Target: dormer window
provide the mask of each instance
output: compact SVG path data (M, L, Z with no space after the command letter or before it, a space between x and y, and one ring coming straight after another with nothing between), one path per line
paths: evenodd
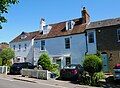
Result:
M66 24L66 30L72 30L74 26L75 22L73 21L67 21Z
M24 34L22 34L21 37L21 39L25 39L27 36Z
M71 29L72 28L71 21L69 21L68 24L68 29Z
M52 26L47 25L43 27L43 34L48 34L52 27Z

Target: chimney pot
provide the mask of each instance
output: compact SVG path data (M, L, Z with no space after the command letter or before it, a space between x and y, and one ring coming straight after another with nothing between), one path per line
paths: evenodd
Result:
M41 30L43 30L43 27L46 25L45 20L44 18L41 18L40 27L41 25Z

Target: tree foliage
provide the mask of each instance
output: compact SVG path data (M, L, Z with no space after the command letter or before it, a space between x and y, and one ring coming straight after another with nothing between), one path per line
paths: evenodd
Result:
M15 57L15 55L14 51L10 48L7 48L3 49L0 53L0 58L2 58L2 65L6 65L8 61L9 60Z
M0 43L1 44L10 45L6 42L1 42L3 43Z
M45 54L43 54L39 57L38 64L39 65L41 65L44 71L45 70L50 70L51 66L51 62L49 56L48 55L44 53Z
M7 19L1 14L8 13L8 6L9 8L11 4L15 4L18 3L18 0L0 0L0 29L2 29L1 23L3 23L7 22Z
M0 58L0 66L2 66L2 58Z
M102 69L102 62L101 58L97 57L99 56L93 55L87 55L84 60L83 65L85 71L89 72L89 74L92 73L94 74L96 72L100 72Z

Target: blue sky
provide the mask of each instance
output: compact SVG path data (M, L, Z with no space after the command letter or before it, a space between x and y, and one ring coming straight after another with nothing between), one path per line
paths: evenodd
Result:
M40 29L40 19L43 18L44 18L47 24L50 24L59 22L72 19L81 17L81 11L83 6L85 6L88 11L90 15L90 18L91 22L100 20L104 20L107 19L120 17L120 8L119 3L120 5L120 0L20 0L20 3L16 5L13 5L9 8L8 13L3 15L8 19L8 22L3 24L2 23L3 28L4 29L0 30L0 42L8 42L8 43L17 36L23 31L28 32L36 31Z

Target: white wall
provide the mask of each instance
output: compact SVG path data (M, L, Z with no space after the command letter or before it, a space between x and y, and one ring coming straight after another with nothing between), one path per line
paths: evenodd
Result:
M95 30L87 30L87 35L90 32L94 32L94 43L88 43L88 35L87 38L87 45L86 42L86 38L85 33L72 35L59 37L51 38L49 38L37 40L32 39L32 40L22 42L10 43L10 46L12 49L14 44L16 46L15 53L15 57L19 57L22 59L19 61L24 62L24 57L26 57L27 61L31 62L32 63L37 64L38 59L41 54L46 53L50 56L50 57L52 61L53 57L57 57L61 59L61 64L62 68L65 64L66 66L66 62L65 58L67 57L71 57L71 63L74 64L80 64L82 65L84 57L85 57L86 49L86 44L88 47L88 54L95 54L97 52L96 41L96 35ZM65 49L65 38L70 38L70 49ZM45 51L41 51L41 40L45 40L45 46L46 50ZM21 45L21 49L22 50L18 51L18 47L20 43ZM24 44L27 44L27 48L25 51L24 48Z
M87 30L87 42L88 50L88 54L96 54L97 50L96 41L96 33L94 29L92 30ZM88 40L88 33L89 33L92 32L94 33L94 43L89 43Z
M47 51L40 51L41 41L41 40L35 40L34 45L34 51L35 61L36 63L38 59L41 54L46 52L51 58L56 56L57 57L63 57L63 63L65 66L65 57L70 56L72 60L71 62L74 63L82 64L84 56L85 56L86 48L86 41L85 34L75 34L77 35L73 35L67 36L59 37L44 39L43 40L45 40L46 50ZM71 44L70 49L65 49L65 38L70 38L71 42L70 40Z
M15 51L14 49L15 53L15 60L18 56L20 58L20 62L24 62L24 58L26 57L26 61L33 63L34 54L33 53L33 44L32 46L33 42L32 44L33 40L29 40L29 41L20 42L10 43L10 47L13 49L14 44L15 46ZM25 51L24 45L27 44L27 47ZM21 49L19 51L19 43L21 45Z

